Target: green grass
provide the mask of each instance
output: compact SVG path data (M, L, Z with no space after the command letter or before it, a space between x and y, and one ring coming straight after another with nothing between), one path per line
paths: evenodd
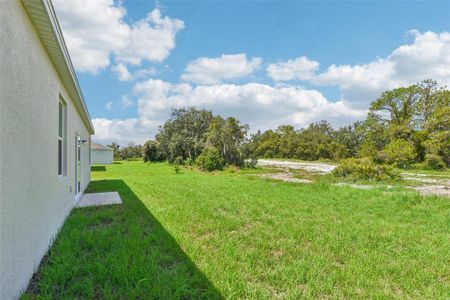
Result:
M445 198L420 196L412 192L388 192L380 190L361 190L321 183L307 185L269 181L231 171L208 174L183 168L180 174L175 174L173 167L163 164L146 164L142 162L121 162L93 172L93 180L87 192L118 191L125 203L120 206L75 209L67 220L48 256L41 266L24 298L61 299L184 299L353 298L413 298L448 299L450 292L450 201Z

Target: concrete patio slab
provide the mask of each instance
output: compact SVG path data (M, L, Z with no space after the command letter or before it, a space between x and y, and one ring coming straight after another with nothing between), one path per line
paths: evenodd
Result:
M118 192L107 192L105 193L94 193L84 194L80 201L77 203L76 207L81 207L98 206L105 205L118 204L122 204L122 201Z

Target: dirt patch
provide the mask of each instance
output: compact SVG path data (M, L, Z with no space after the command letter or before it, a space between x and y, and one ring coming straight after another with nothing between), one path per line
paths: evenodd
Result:
M286 182L305 183L312 183L313 181L306 179L295 178L293 174L291 173L276 173L272 174L264 174L258 175L259 177L264 178L279 180Z
M340 183L336 183L332 185L341 186L348 186L353 188L362 189L372 189L381 187L392 188L392 186L383 186L371 185L353 184L341 182Z
M403 173L402 176L403 179L408 180L420 182L425 183L434 183L450 186L450 180L446 179L442 179L428 178L427 175L423 174L416 174L414 175L406 173Z
M441 196L450 197L450 186L442 185L426 185L422 186L412 187L407 187L413 189L424 195L434 195Z
M276 167L285 169L304 170L316 173L327 174L332 172L337 166L329 164L321 163L307 163L303 162L283 161L274 160L266 159L258 159L258 166L263 167Z
M308 172L319 174L327 174L333 171L336 166L330 164L320 163L308 163L302 162L282 161L266 159L260 159L258 162L258 166L263 167L274 167L280 169L280 173L267 173L258 175L258 177L278 180L286 182L303 183L313 183L314 181L307 179L296 178L290 170L304 170ZM414 181L423 185L415 186L408 186L405 188L413 189L424 195L435 195L439 196L450 197L450 179L446 178L436 178L438 175L432 175L416 173L402 173L402 178L405 180ZM386 186L374 185L354 184L341 182L339 183L335 183L336 186L348 186L359 189L371 189L383 187L388 189L394 187L389 185ZM439 176L443 177L444 175Z
M39 294L40 292L39 286L39 282L41 281L42 276L41 272L41 268L39 268L33 275L24 294L32 295L35 296ZM40 266L46 265L48 262L49 258L49 254L45 254L40 263Z

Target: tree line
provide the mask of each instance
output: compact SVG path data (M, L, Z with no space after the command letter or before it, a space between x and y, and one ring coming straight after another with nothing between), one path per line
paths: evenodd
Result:
M437 169L450 166L450 91L444 88L439 88L436 82L432 80L425 80L418 84L386 91L378 99L371 103L366 120L356 122L350 125L334 130L326 120L310 124L307 128L296 130L291 125L283 125L274 130L269 130L252 135L249 143L252 153L258 157L275 158L293 158L307 160L318 160L322 159L337 160L353 157L368 157L379 163L393 164L399 167L406 168L415 163L424 163L426 167Z
M171 163L197 164L202 168L208 170L219 169L227 165L243 166L253 158L285 158L307 160L331 160L336 161L347 158L368 158L378 164L389 164L404 168L416 164L435 169L441 169L450 166L450 91L444 88L440 88L434 80L425 80L417 84L386 91L370 105L368 114L365 120L335 129L325 120L313 123L303 129L296 129L291 125L282 125L273 130L260 131L249 135L249 126L232 117L224 118L204 109L189 108L173 109L169 119L160 127L155 139L146 142L143 147L132 145L115 151L115 158L125 158L142 153L145 161L158 161L167 160Z

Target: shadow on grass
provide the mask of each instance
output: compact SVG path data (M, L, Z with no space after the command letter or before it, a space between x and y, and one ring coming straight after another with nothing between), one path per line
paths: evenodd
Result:
M104 171L102 172L106 171L106 167L104 166L91 166L91 171Z
M174 238L170 235L142 202L122 180L101 180L92 182L86 192L97 192L118 191L123 201L123 205L116 205L75 209L67 220L49 253L30 283L24 298L48 298L59 299L64 298L105 299L224 299L221 294L183 251Z

